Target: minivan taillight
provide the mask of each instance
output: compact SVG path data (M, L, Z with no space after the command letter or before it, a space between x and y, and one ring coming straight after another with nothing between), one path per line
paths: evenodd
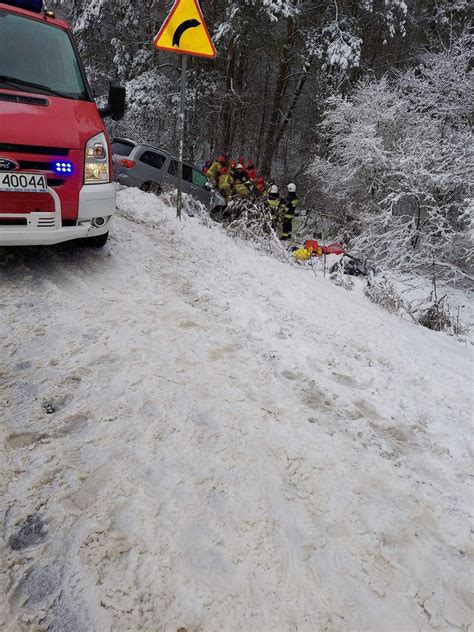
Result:
M123 167L129 169L133 168L136 164L135 161L127 159L123 159L118 163Z

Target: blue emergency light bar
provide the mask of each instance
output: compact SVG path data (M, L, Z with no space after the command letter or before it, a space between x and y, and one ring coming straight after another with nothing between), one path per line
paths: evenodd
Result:
M73 167L72 163L68 162L59 162L59 161L54 163L54 171L59 174L67 175L71 175L73 171Z
M1 0L6 4L17 7L23 9L33 11L39 13L43 10L43 0Z

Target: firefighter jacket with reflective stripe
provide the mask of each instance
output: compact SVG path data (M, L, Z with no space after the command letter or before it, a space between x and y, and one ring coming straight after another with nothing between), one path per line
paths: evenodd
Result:
M267 203L270 208L271 208L272 212L272 214L276 214L281 205L281 201L280 197L276 194L270 193L267 199Z
M206 174L208 178L214 181L217 181L219 174L221 170L221 166L219 162L215 161L210 167L207 172Z
M237 182L235 185L235 191L238 196L244 198L249 197L250 193L250 192L247 186L241 182Z
M234 181L231 175L229 174L224 174L219 177L219 188L223 189L226 188L232 188Z
M289 193L287 198L282 202L283 208L283 218L291 220L294 218L296 211L297 206L299 205L299 201L295 193Z

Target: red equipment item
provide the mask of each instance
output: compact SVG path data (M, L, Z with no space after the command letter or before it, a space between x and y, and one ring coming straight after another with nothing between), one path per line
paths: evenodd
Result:
M218 156L217 162L218 162L223 166L225 166L227 163L226 158L224 156L220 156L219 158Z
M307 240L305 243L305 248L308 250L312 250L312 256L317 256L321 254L322 254L322 250L319 244L316 240Z
M312 248L312 256L317 256L323 254L329 255L330 254L340 255L345 253L345 251L342 244L335 242L331 243L326 246L321 245L315 240L307 240L305 243L305 248L308 249Z
M341 255L346 253L342 244L337 242L333 242L335 243L331 243L324 247L324 250L325 254L330 254Z

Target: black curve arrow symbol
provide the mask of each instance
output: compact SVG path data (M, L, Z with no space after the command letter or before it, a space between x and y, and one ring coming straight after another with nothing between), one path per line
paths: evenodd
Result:
M180 41L182 36L186 30L200 26L201 23L195 19L189 19L180 24L177 28L173 36L172 45L179 47Z

